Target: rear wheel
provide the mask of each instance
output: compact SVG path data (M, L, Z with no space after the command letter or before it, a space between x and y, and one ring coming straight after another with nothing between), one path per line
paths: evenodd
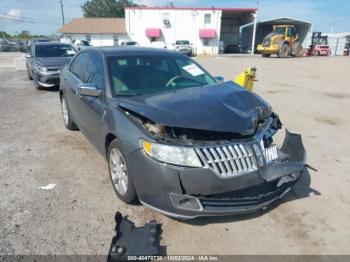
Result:
M320 54L320 52L315 50L313 52L314 57L315 56L319 56Z
M67 105L66 100L64 96L62 96L61 103L62 116L64 121L64 123L67 129L72 130L78 130L78 129L76 125L71 118L69 110Z
M272 55L270 54L262 54L262 57L270 57Z
M298 58L303 57L304 57L304 48L301 46L299 46L296 52L296 57L300 57Z
M115 139L110 143L108 153L108 162L109 172L113 188L120 199L127 204L131 204L137 202L137 195L133 181L132 177L128 171L128 165L125 159L117 139Z
M289 46L287 44L283 44L282 48L279 50L277 55L279 56L277 57L284 58L288 57L289 53Z

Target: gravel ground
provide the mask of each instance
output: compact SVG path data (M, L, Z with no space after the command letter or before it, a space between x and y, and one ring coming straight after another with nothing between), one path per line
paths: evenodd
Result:
M321 57L298 59L263 59L258 56L226 56L196 59L215 75L221 75L230 80L248 66L255 65L258 69L258 80L255 91L269 101L289 129L302 134L308 155L308 163L318 169L317 173L312 171L278 206L250 215L221 218L205 218L187 222L181 222L161 215L142 206L127 206L117 199L110 183L107 170L107 164L80 132L71 132L65 129L60 112L60 105L57 91L36 91L24 71L15 71L13 58L20 55L0 55L0 254L107 254L111 240L114 235L114 213L119 211L140 225L156 219L163 224L163 238L160 244L167 245L167 254L349 254L350 232L350 163L349 159L350 145L350 91L347 77L350 61L348 57ZM53 190L38 189L51 183L57 184Z

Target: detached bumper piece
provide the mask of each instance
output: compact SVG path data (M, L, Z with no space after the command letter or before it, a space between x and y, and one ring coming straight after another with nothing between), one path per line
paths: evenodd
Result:
M118 211L115 216L116 225L115 229L117 234L112 240L107 260L108 262L119 261L127 261L129 256L156 256L160 255L160 245L161 225L154 220L146 224L142 227L137 228L127 217L123 217Z

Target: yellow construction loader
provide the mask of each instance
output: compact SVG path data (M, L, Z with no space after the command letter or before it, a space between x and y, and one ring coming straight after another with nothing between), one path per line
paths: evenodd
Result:
M297 34L296 29L293 25L273 25L273 32L269 33L263 40L263 42L257 46L257 50L261 53L263 57L269 57L273 54L275 54L279 57L286 57L291 56L296 57L300 57L304 56L304 50L302 45Z

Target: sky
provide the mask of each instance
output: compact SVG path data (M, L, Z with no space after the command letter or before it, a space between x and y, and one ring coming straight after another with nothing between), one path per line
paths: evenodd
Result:
M334 32L350 32L350 0L260 0L259 4L258 21L267 20L282 17L288 17L308 21L313 23L313 31L331 32L332 28ZM0 0L0 31L4 30L9 33L14 34L23 30L28 30L33 34L52 34L56 33L62 24L62 20L59 0ZM217 0L213 1L207 0L177 0L173 1L175 6L184 7L236 7L243 8L256 7L256 0ZM65 18L66 22L76 17L82 17L82 12L80 7L86 0L63 0ZM134 0L135 3L150 6L163 6L170 1L164 0Z

